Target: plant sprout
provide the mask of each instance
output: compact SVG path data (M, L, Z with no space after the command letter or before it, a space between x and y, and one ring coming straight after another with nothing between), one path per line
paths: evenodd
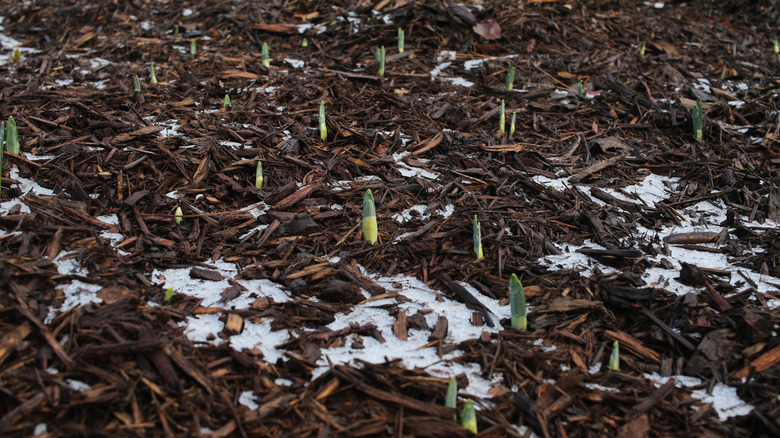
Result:
M721 72L720 79L723 80L725 79L727 73L727 69L726 65L724 65Z
M507 71L506 86L506 90L510 90L509 91L513 90L513 85L515 77L515 68L511 65L510 64Z
M501 100L500 111L499 130L500 134L504 134L505 132L506 119L505 112L505 103L503 99Z
M20 154L20 145L18 136L17 125L13 116L9 116L6 126L5 138L6 144L6 151L16 154Z
M0 190L2 186L2 171L3 151L3 145L5 133L5 124L4 122L0 122Z
M182 210L180 206L177 206L174 215L175 222L180 225L182 223L183 219L183 214Z
M174 294L174 290L172 287L168 287L164 295L163 300L165 303L170 304L172 300Z
M577 85L577 93L582 96L584 93L583 81L581 80L580 80Z
M178 35L179 33L179 25L175 25L174 32L173 31L174 36Z
M363 205L363 239L373 245L378 241L378 232L375 203L371 189L367 189L364 196Z
M263 186L264 180L263 175L262 162L258 161L256 169L255 178L255 187L260 190Z
M134 82L133 80L134 86L134 91L138 93L142 92L141 91L141 88L140 81L137 75L134 75Z
M773 49L775 54L779 54L780 52L780 46L776 37L773 41ZM16 51L14 55L15 57L16 55Z
M456 408L457 396L457 383L456 379L453 375L449 381L445 401L445 407Z
M697 96L697 100L696 104L693 109L692 119L693 125L693 130L697 141L701 142L703 138L703 114L702 103L701 98Z
M150 81L152 85L157 85L158 83L157 77L156 76L154 62L151 62L150 67Z
M619 357L619 343L616 339L613 343L613 349L610 357L609 362L608 368L616 371L620 371L620 365L619 367L620 362Z
M268 44L265 41L262 46L262 64L264 67L268 68L270 67L269 48Z
M323 141L327 141L327 127L325 113L325 102L321 100L319 108L319 120L320 136Z
M527 330L527 309L523 286L516 274L512 274L509 281L510 299L511 323L512 327L523 330Z
M378 73L380 77L384 78L385 68L385 55L386 55L384 46L380 46L382 47L378 50L379 62L379 69Z
M403 29L399 28L398 29L398 52L400 53L404 53L405 37L405 35Z
M640 56L644 56L646 51L646 42L643 42L639 52Z
M12 56L12 61L14 62L18 62L20 61L22 57L21 53L18 48L15 48L13 53Z
M223 102L223 108L226 109L230 107L231 109L232 107L232 103L230 98L228 94L227 93L224 97Z
M510 124L510 135L512 135L515 133L516 129L516 112L513 112Z
M481 226L477 218L477 216L475 213L473 221L473 243L476 260L479 260L484 257L483 252L482 245Z
M190 42L190 53L193 57L194 56L197 54L196 39L191 39Z
M475 434L478 434L476 413L471 399L468 399L465 403L462 410L461 415L461 424L462 428L472 432Z
M301 43L301 46L305 48L308 47L309 44L307 39L308 38L304 37Z

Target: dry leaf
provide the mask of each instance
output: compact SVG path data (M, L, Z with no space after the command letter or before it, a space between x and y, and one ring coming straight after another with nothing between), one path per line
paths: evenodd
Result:
M477 23L473 28L474 32L486 39L490 40L494 39L498 39L502 36L501 31L500 24L491 19L485 21Z

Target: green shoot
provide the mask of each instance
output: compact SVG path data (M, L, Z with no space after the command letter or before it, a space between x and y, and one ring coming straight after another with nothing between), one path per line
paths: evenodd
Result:
M398 52L400 53L404 53L405 37L405 35L403 29L399 28L398 29Z
M721 72L720 79L723 80L725 79L727 73L727 69L726 65L724 65Z
M258 161L256 169L255 180L255 187L260 190L263 186L264 180L263 175L262 162Z
M515 133L516 129L516 112L513 112L510 124L510 135L512 135Z
M183 214L182 210L180 206L177 206L174 215L175 222L180 225L182 223L183 219Z
M640 56L644 56L646 51L646 42L643 42L639 52Z
M363 205L363 239L373 245L378 241L378 230L375 204L373 195L370 189L367 189L364 196Z
M703 112L701 99L697 95L697 102L693 109L692 119L694 135L700 143L703 139Z
M197 53L196 39L191 39L190 42L190 54L194 57Z
M384 78L385 70L385 55L386 55L384 46L381 46L381 47L378 52L379 60L379 69L378 73L380 77Z
M515 77L515 68L511 65L510 64L507 71L506 86L506 90L510 90L509 91L513 90L513 85Z
M616 339L613 344L613 349L610 357L609 362L608 368L616 371L620 371L619 348L619 344Z
M141 88L140 81L137 75L134 75L134 91L138 93L142 92L141 91Z
M3 151L3 145L5 133L5 124L4 122L0 122L0 190L2 186L2 171Z
M481 226L477 218L477 216L475 213L473 221L473 243L476 260L479 260L484 257L483 252L481 239Z
M301 46L305 48L308 47L309 44L307 39L308 38L304 37L301 43Z
M465 403L462 410L461 415L461 424L462 428L472 432L475 434L478 434L476 413L471 399L468 399Z
M584 93L583 81L581 80L580 80L577 85L577 93L582 96Z
M527 312L526 303L523 286L522 285L516 274L512 274L509 281L510 299L511 323L512 327L523 330L527 330Z
M458 390L456 378L452 376L449 381L448 387L445 400L445 407L456 408L457 396L457 392ZM453 414L454 419L456 420L458 414Z
M325 104L322 100L319 107L319 120L320 136L323 141L326 141L328 136L326 120L325 113Z
M12 55L12 61L15 62L15 63L20 61L22 57L21 53L18 48L16 49L14 49L14 51Z
M224 97L223 102L223 109L232 108L232 103L230 98L228 94L227 93Z
M175 36L179 34L179 25L175 25L174 31L173 34Z
M505 132L506 119L505 112L505 103L503 99L501 101L500 110L499 131L500 134L504 134Z
M262 65L267 68L270 68L269 48L268 44L264 42L262 46Z
M6 139L6 151L16 154L20 154L20 145L18 136L17 125L13 116L10 116L6 125L5 141Z
M174 290L172 287L168 287L164 295L163 300L165 303L170 304L172 300L174 294Z
M773 49L775 54L779 54L780 52L780 46L776 37L773 41ZM16 51L14 55L15 57L16 53Z
M158 83L157 77L156 76L154 62L151 62L150 67L150 81L152 85L157 85Z

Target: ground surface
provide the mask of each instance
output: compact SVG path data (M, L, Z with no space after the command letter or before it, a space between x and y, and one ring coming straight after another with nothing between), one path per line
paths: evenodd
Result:
M87 2L43 1L5 6L0 54L0 114L16 117L22 153L4 155L0 225L0 426L3 436L170 436L466 436L443 405L449 375L458 376L459 404L475 398L483 436L780 436L780 386L778 197L778 58L771 48L776 29L759 14L726 15L705 1L668 5L628 1L475 2L468 7L439 2ZM530 307L528 331L510 328L507 285L512 272L523 281ZM373 247L361 240L362 197L369 187L377 200L380 242ZM691 132L691 109L698 95L705 106L704 140L697 143ZM474 261L471 230L474 214L481 223L485 258ZM517 120L514 135L498 133L500 101ZM620 343L621 371L605 368L615 339ZM328 139L321 141L316 108L326 104ZM387 48L386 76L380 80L375 52ZM257 160L264 164L265 187L254 188ZM517 70L513 91L504 89L509 64ZM271 67L261 65L262 43L270 45ZM398 54L397 28L406 30L405 52ZM179 206L185 217L179 225L172 215ZM151 61L160 83L149 83ZM163 298L168 286L176 293L169 304ZM222 108L226 93L234 106ZM17 44L22 59L11 60Z

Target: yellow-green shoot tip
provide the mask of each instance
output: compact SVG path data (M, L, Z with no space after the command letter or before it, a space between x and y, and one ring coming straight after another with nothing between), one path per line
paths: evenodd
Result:
M378 227L377 223L375 203L373 195L370 189L367 189L364 196L363 205L363 239L373 245L378 241Z
M511 324L513 328L524 330L527 330L527 309L523 286L516 274L512 274L509 281L510 301Z
M462 428L472 432L472 433L477 434L478 432L476 414L472 399L468 399L465 403L462 410L461 415L461 424Z

